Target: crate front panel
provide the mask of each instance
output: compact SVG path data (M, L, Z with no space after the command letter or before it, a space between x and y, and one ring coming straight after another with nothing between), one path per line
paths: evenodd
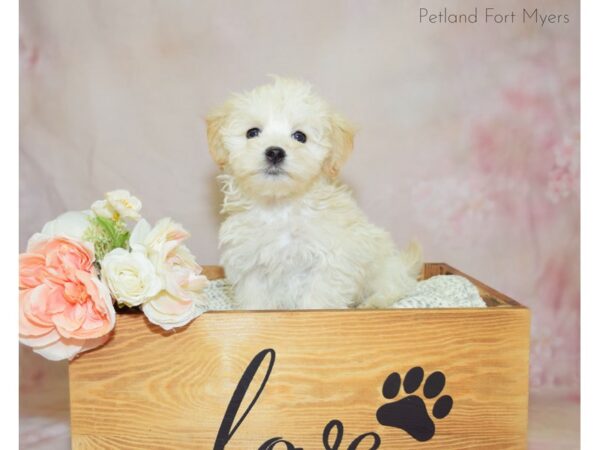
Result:
M257 449L271 438L280 438L302 449L348 449L354 440L359 449L377 448L374 443L379 437L381 449L503 449L526 448L529 314L525 308L488 308L484 309L454 310L214 312L205 314L178 332L165 332L147 323L141 315L119 315L114 337L107 345L83 355L70 364L71 407L73 448ZM425 379L437 370L445 375L444 390L432 399L427 398L424 380L410 396L404 391L417 383L418 369L405 376L412 367L422 367ZM242 383L248 386L229 428L223 424L225 413L245 371L255 356L264 355L262 362ZM444 396L452 397L452 410L442 419L433 417L435 401ZM263 382L265 386L242 423L231 436L232 429L249 405ZM386 386L387 399L382 391L386 378L395 371L406 384L396 396L397 384L392 377ZM330 424L327 447L323 442L324 429ZM444 399L437 412L448 408L449 399ZM291 447L271 440L274 449ZM230 437L215 444L220 429L221 435ZM271 373L265 378L270 363Z

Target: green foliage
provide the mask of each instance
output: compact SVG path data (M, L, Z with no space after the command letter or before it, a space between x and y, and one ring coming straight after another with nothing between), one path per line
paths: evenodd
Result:
M109 252L116 248L121 248L128 249L128 245L130 233L122 221L96 216L92 217L94 218L90 218L90 226L85 232L84 239L93 243L95 252L96 260L99 261Z

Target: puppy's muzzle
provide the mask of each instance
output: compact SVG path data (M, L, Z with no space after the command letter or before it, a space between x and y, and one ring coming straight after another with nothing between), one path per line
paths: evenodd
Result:
M278 147L270 147L265 150L265 156L267 160L271 165L276 166L281 164L284 160L286 156L286 152L282 148Z

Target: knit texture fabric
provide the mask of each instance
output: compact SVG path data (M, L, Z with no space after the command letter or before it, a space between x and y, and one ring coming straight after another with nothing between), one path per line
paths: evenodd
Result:
M477 289L470 281L463 277L455 275L438 275L418 283L413 293L393 304L391 308L472 308L487 307L480 296ZM234 289L226 279L212 280L205 290L206 304L197 308L198 316L206 311L229 310L233 309Z

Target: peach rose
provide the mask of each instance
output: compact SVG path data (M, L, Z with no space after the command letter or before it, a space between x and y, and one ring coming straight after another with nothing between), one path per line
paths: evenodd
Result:
M30 241L26 253L20 255L20 321L19 328L20 342L32 347L34 351L51 360L71 359L77 354L105 343L115 323L115 313L110 293L97 277L94 265L94 252L91 244L62 236L43 238L38 236Z

